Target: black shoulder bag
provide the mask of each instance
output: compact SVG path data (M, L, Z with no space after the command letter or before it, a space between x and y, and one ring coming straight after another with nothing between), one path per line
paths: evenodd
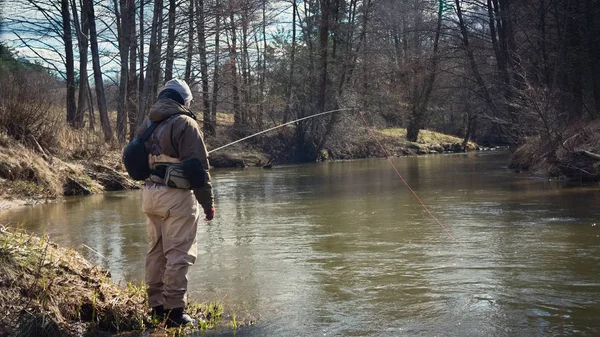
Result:
M150 126L145 130L143 134L139 135L125 147L122 159L125 167L130 177L135 180L138 181L147 179L150 175L151 171L148 160L148 154L145 147L145 142L147 141L159 124L180 114L175 114L157 122L152 122Z

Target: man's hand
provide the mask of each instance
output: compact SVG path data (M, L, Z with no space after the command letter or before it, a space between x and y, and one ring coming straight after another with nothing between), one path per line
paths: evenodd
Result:
M205 218L206 221L209 221L213 219L215 214L215 210L214 206L210 208L205 208L204 211L206 217Z

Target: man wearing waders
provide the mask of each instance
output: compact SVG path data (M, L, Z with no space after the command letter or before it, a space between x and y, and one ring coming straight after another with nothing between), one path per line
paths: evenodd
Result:
M167 82L150 111L148 117L137 131L138 135L143 133L154 121L160 123L145 144L149 159L151 174L143 190L143 211L147 216L147 231L149 238L149 247L146 257L145 279L148 287L147 291L149 304L152 308L152 315L166 322L167 327L176 327L194 323L188 314L184 314L188 267L194 264L196 257L196 234L202 206L206 220L212 220L215 214L212 189L210 181L208 156L201 132L192 112L188 109L192 100L191 90L184 81L174 79Z

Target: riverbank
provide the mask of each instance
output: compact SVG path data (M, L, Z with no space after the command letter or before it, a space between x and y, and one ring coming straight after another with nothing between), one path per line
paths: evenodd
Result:
M129 178L121 161L122 147L104 143L100 135L88 135L82 136L81 131L70 130L64 132L60 142L52 150L44 149L36 141L27 143L17 141L4 134L0 134L0 211L18 206L59 201L66 196L95 194L105 192L140 188L142 184ZM225 149L210 154L210 161L213 168L250 167L261 167L295 162L293 143L293 127L255 138L248 142L236 144ZM442 134L422 129L418 142L409 142L405 140L406 130L398 128L375 130L377 135L391 156L401 156L463 151L460 138ZM353 134L330 137L317 157L319 161L356 159L385 156L376 140L364 130ZM206 139L207 146L209 150L229 143L242 137L232 131L233 119L231 115L219 113L217 124L217 135ZM478 148L476 144L468 143L467 150L474 150Z
M195 331L224 328L229 329L241 327L252 322L232 318L232 314L226 314L222 304L213 302L203 304L193 303L188 305L187 312L200 322L197 328L175 329L164 329L164 323L148 315L147 299L144 285L129 284L122 286L113 282L109 271L91 263L76 251L60 247L50 241L47 236L39 237L33 236L21 230L0 226L0 284L2 288L0 295L0 336L72 336L141 335L141 331L149 331L149 335L176 336Z
M541 137L532 137L524 144L517 148L512 157L509 167L517 171L528 171L537 176L587 182L600 182L600 120L584 125L576 125L565 130L560 138L552 140L545 139Z
M137 188L139 184L128 178L121 163L119 151L106 147L102 147L97 150L100 155L93 153L85 155L66 151L53 154L40 148L36 149L28 147L5 135L0 135L0 211L15 206L57 201L65 196L94 194L109 191L131 189Z

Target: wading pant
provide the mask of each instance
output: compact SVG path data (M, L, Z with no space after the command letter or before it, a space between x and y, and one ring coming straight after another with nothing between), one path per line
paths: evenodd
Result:
M187 290L187 269L196 261L196 237L198 222L200 217L199 206L191 190L175 189L160 185L154 185L143 188L143 211L147 216L147 231L149 238L149 247L146 257L145 279L148 287L148 300L151 307L163 305L166 309L179 308L185 307L185 298Z

